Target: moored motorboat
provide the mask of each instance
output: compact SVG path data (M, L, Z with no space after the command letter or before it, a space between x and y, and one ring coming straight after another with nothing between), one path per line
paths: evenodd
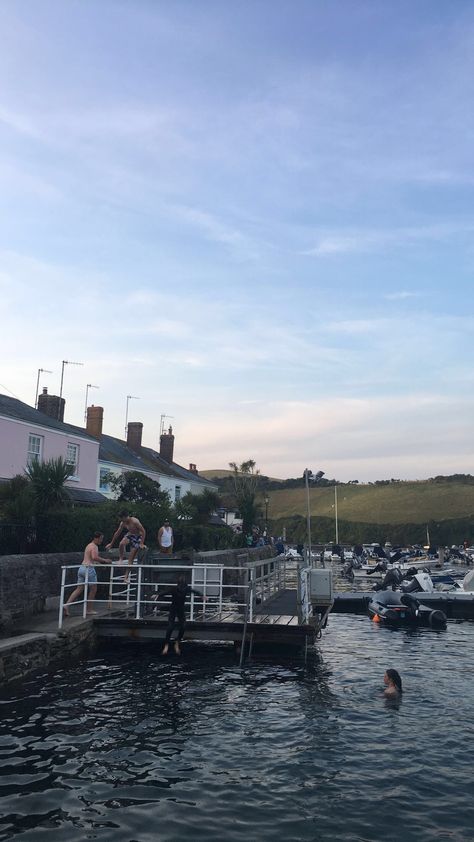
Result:
M437 629L446 629L447 619L443 611L430 608L422 603L411 593L403 593L391 590L375 592L368 604L368 612L373 621L390 626L422 626Z

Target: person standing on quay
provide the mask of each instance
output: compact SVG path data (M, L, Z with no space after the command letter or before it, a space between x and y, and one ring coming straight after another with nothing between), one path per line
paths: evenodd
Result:
M96 563L111 564L111 560L100 557L98 553L98 546L103 542L103 532L96 531L90 543L86 546L82 563L78 571L77 587L71 594L63 608L64 616L69 618L69 610L67 606L80 597L85 589L86 577L88 572L88 585L87 616L96 613L92 608L92 604L95 598L97 590L97 574L94 566Z
M167 555L171 555L173 550L174 539L173 530L168 519L165 519L163 526L159 530L157 535L157 539L160 552Z

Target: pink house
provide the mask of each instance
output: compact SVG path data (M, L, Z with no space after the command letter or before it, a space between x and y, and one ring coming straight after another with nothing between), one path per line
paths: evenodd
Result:
M73 466L74 472L67 484L72 497L76 502L91 503L103 501L103 496L96 491L99 442L84 430L59 420L64 410L64 402L59 406L59 399L44 393L40 397L39 406L50 412L52 408L51 401L56 401L56 418L9 396L0 395L0 480L6 480L18 474L22 474L29 463L36 458L42 461L61 457Z

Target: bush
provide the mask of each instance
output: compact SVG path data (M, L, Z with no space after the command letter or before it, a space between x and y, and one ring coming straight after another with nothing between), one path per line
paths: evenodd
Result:
M119 513L124 507L124 503L114 501L92 508L84 508L70 509L44 515L38 521L38 552L66 552L83 550L96 530L104 531L104 541L108 542L116 530L120 519ZM229 528L180 524L179 521L174 530L175 540L175 547L177 551L190 547L199 551L229 548L233 546L234 532ZM167 509L164 513L156 505L136 503L128 507L131 514L139 518L146 531L146 544L153 549L157 546L157 533L168 515Z
M233 547L234 532L229 527L190 525L178 525L174 531L175 542L174 547L175 551L180 551L191 546L196 551L206 551L223 549L227 549Z

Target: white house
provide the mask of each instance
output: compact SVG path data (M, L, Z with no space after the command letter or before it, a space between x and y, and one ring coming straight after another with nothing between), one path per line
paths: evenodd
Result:
M205 489L217 490L217 486L199 475L193 463L186 469L173 461L174 437L171 427L160 435L160 452L142 445L143 424L139 422L129 422L127 429L127 440L122 440L102 433L103 419L103 407L93 406L87 408L87 433L99 440L99 453L97 471L97 490L111 500L116 496L107 481L110 474L119 475L128 471L139 471L159 483L162 491L168 492L172 503L176 502L188 492L195 494L201 493Z

